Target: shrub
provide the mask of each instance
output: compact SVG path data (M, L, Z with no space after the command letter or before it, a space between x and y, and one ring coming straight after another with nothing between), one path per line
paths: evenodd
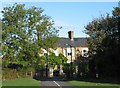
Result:
M18 75L16 69L14 69L4 68L2 71L2 79L13 79L18 78Z
M3 79L14 79L19 78L32 77L33 76L35 72L34 68L29 67L27 68L22 68L16 69L4 68L2 71L2 75L3 73L2 78Z

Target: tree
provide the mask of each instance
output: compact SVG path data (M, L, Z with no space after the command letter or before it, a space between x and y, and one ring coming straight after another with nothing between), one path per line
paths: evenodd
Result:
M67 63L67 59L68 60L64 55L60 53L58 57L57 63L60 64L65 65L63 64Z
M71 63L64 63L63 67L63 71L65 74L67 78L72 78L73 76L73 74L76 70L76 64L74 62L71 66Z
M119 77L118 73L120 73L119 69L118 68L120 67L119 63L120 61L119 52L118 54L120 47L119 49L120 37L120 32L119 25L118 25L120 21L119 20L120 10L117 6L113 11L113 15L111 17L108 13L104 18L103 16L97 19L95 19L86 26L86 34L87 34L91 37L88 40L89 47L90 51L89 54L90 52L90 57L92 58L90 62L93 63L90 67L93 67L90 69L95 69L95 72L98 72L101 76L105 77L103 76L114 77Z
M51 53L48 57L48 61L49 65L53 65L53 69L55 66L56 65L65 65L63 64L67 63L67 58L62 54L61 53L57 56L56 57L55 53Z
M77 73L78 77L85 77L88 73L89 69L88 68L88 63L89 61L87 57L84 57L80 55L77 57L77 61L75 62L77 62L78 70L78 75Z
M35 64L37 64L40 57L39 55L41 52L41 48L50 47L51 47L55 46L55 42L57 42L58 38L58 30L53 26L54 24L54 22L51 17L48 16L43 14L44 10L41 8L34 7L34 6L30 8L26 8L25 5L26 4L14 4L13 6L5 7L4 8L2 12L3 13L2 24L2 32L3 30L2 37L3 41L2 42L2 46L3 50L2 53L3 57L6 62L11 63L21 64L26 67L27 66L35 66ZM35 62L37 63L34 63Z

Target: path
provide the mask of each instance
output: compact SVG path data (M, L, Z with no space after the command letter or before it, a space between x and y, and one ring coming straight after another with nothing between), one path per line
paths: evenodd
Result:
M39 80L41 80L41 88L76 88L70 85L66 83L68 82L66 82L62 79L58 78L55 78L49 79L44 78Z

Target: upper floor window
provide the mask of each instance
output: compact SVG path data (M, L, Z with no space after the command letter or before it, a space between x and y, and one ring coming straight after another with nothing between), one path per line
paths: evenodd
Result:
M88 52L86 51L88 50L83 50L84 53Z
M68 56L72 55L72 53L68 53Z

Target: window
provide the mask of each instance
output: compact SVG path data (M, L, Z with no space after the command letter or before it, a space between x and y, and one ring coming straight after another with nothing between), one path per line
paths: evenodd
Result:
M84 57L88 57L88 50L84 49L82 51L82 56Z
M60 65L57 65L57 69L60 69Z
M84 56L87 57L87 53L84 53Z
M87 50L83 50L84 53L88 51Z
M44 56L47 56L47 53L44 53Z
M68 56L72 55L72 53L68 53Z

